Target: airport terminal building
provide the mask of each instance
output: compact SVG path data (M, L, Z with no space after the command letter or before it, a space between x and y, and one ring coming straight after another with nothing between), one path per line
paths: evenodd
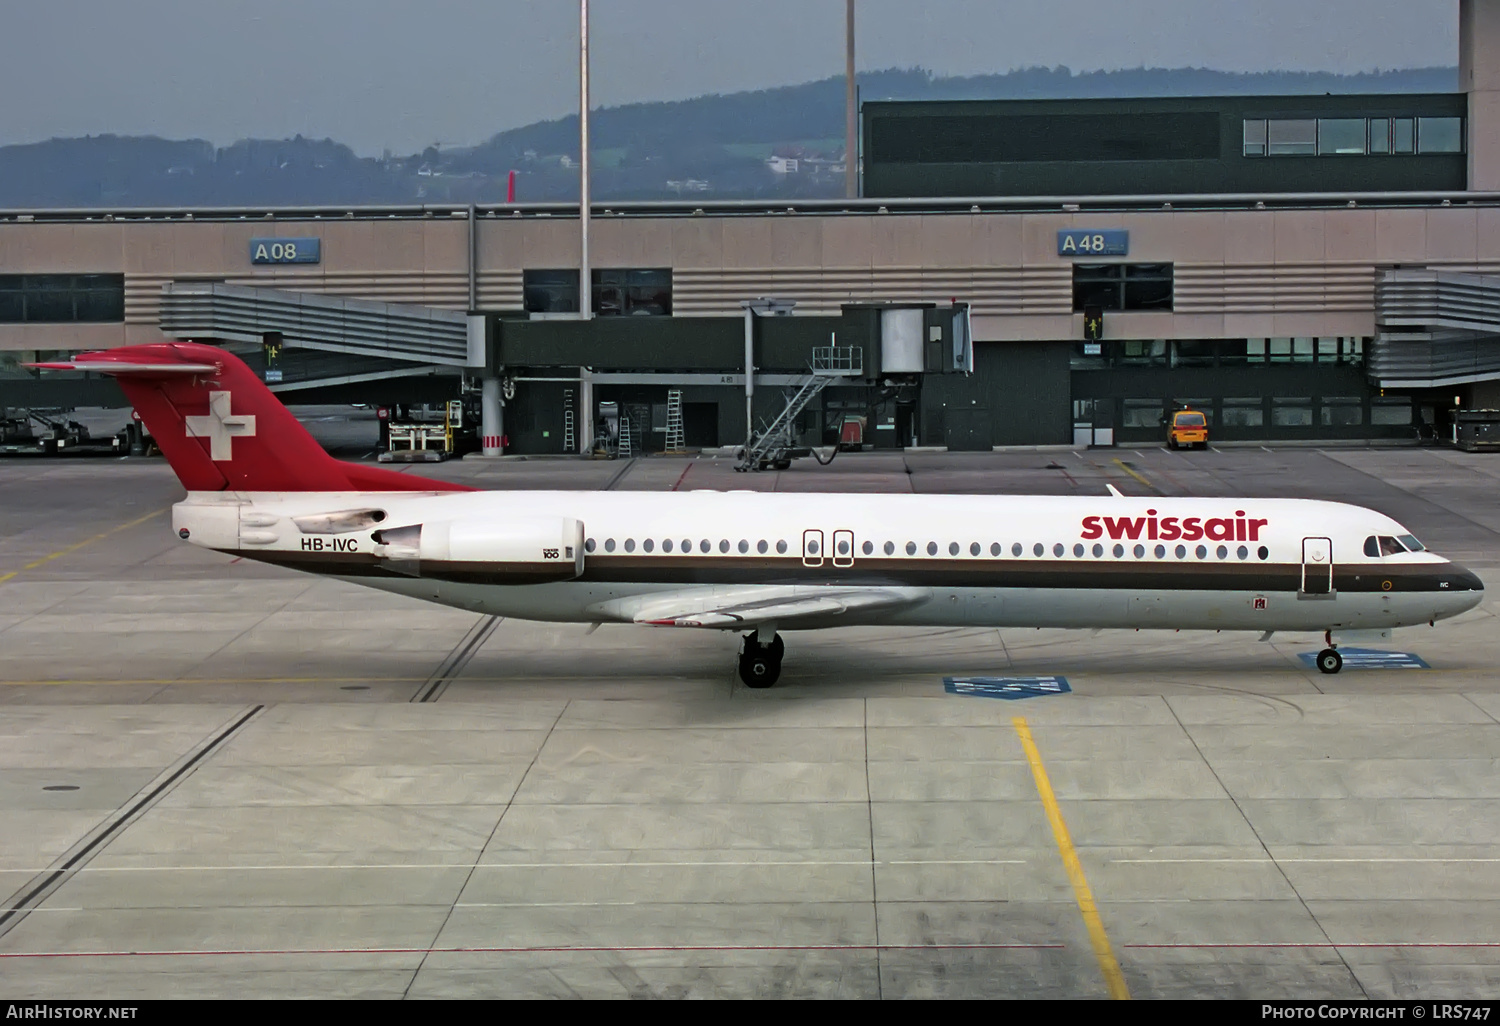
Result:
M543 453L586 449L601 403L617 403L644 450L663 447L669 394L680 400L688 446L738 444L746 434L748 346L755 419L771 419L809 370L838 371L798 421L805 440L821 445L857 422L860 441L884 448L1160 442L1162 415L1180 403L1206 411L1218 441L1442 437L1456 408L1500 407L1500 5L1465 0L1460 7L1460 93L864 104L862 198L836 201L594 204L587 297L580 285L580 228L577 205L250 210L0 211L0 406L94 405L118 400L112 384L20 370L31 356L177 338L220 342L248 353L287 402L428 403L487 388L504 402L503 435L509 451ZM757 314L745 306L769 298L790 315Z

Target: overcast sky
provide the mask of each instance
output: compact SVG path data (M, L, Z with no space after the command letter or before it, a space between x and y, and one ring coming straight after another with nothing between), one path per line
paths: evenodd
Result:
M243 137L330 136L366 154L475 143L502 129L569 113L577 104L577 0L4 0L5 54L0 66L0 144L99 133L200 137L221 145ZM861 69L921 66L942 74L972 75L1035 65L1067 65L1076 71L1147 66L1348 71L1457 64L1457 0L859 0L858 64ZM793 84L843 73L843 0L592 0L594 106Z

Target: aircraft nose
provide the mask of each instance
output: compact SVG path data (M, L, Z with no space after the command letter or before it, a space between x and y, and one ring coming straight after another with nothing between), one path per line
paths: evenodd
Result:
M1482 580L1473 571L1454 563L1451 570L1447 577L1450 582L1449 589L1461 591L1484 592L1484 587Z

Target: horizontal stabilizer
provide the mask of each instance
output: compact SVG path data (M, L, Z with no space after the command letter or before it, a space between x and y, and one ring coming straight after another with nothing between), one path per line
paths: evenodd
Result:
M48 361L30 365L46 370L85 371L113 376L161 452L189 491L287 492L441 492L473 490L466 486L437 482L380 468L342 462L330 456L243 361L223 349L198 343L174 342L135 345L78 354L68 361ZM337 525L329 524L324 533L338 533Z
M113 375L131 373L162 374L192 374L213 373L218 369L217 365L186 363L151 363L134 361L92 359L83 361L25 363L21 366L42 369L84 371Z

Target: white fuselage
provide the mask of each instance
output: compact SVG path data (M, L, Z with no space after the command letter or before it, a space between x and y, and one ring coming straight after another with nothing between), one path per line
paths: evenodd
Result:
M715 595L744 597L749 589L895 589L916 597L897 608L781 622L781 630L864 623L1046 627L1277 630L1385 629L1450 617L1478 605L1483 589L1475 575L1428 551L1367 556L1366 538L1409 534L1380 512L1316 500L855 494L536 492L454 493L192 493L174 508L174 529L195 544L484 613L534 620L574 622L630 621L631 602L680 593L709 608ZM401 549L393 529L414 525L503 526L508 522L581 524L579 562L544 579L527 578L506 561ZM346 530L309 527L320 515L378 510L381 520Z

